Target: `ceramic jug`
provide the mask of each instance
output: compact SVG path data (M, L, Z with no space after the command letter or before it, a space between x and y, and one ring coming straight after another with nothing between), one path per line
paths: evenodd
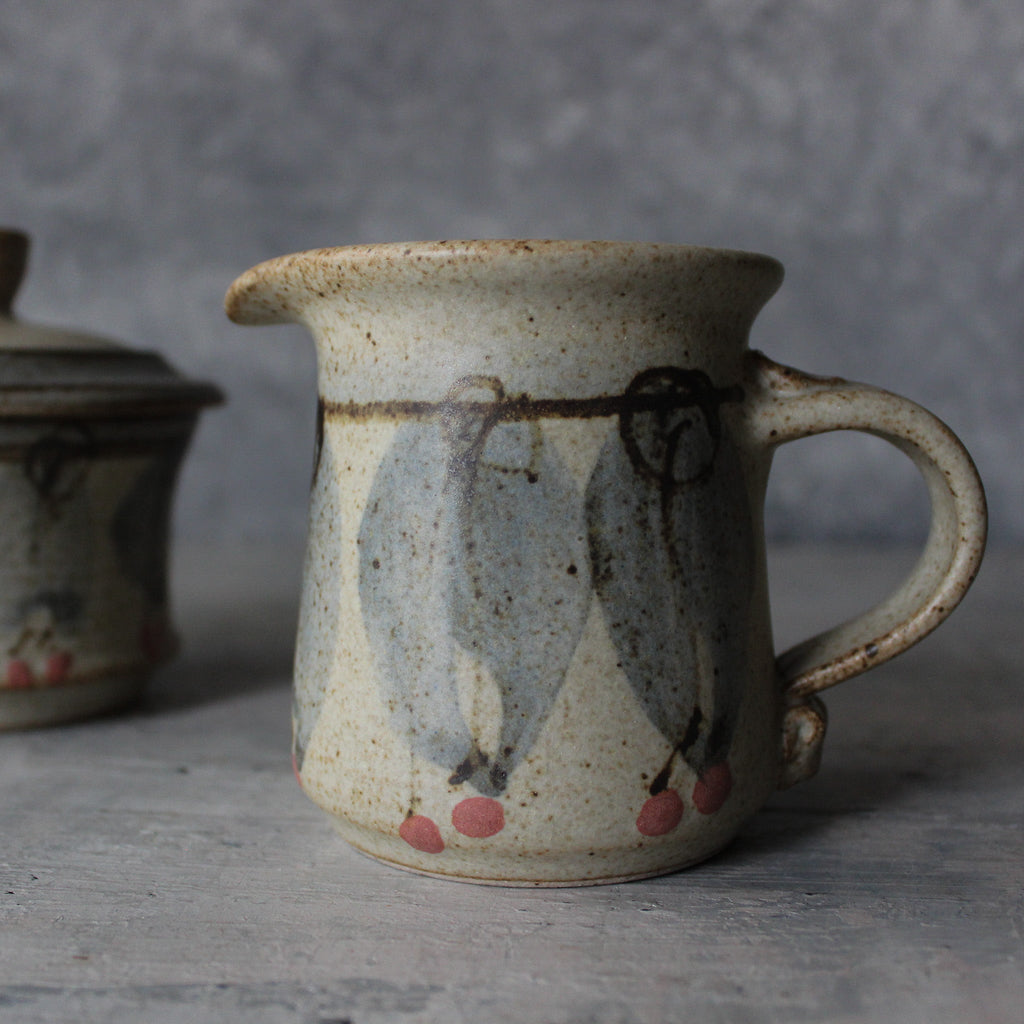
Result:
M684 246L562 241L483 241L377 245L319 250L271 260L240 276L226 296L228 314L242 324L302 323L314 334L318 352L319 412L304 588L295 658L294 759L301 785L355 847L393 865L460 880L521 885L584 884L651 876L698 862L723 847L775 788L808 777L817 767L826 719L817 691L883 662L921 638L950 613L974 577L985 541L985 498L970 457L946 427L916 404L873 387L807 376L747 348L752 319L782 281L782 266L762 255ZM784 442L838 428L866 431L889 440L918 463L931 491L933 527L923 555L903 587L875 609L776 658L771 636L761 510L773 451Z

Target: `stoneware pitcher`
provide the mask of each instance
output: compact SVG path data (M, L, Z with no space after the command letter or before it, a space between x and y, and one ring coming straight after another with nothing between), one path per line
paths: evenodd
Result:
M388 863L435 875L487 883L549 885L612 882L669 872L704 859L727 843L774 789L810 776L817 769L826 718L815 692L883 662L926 635L951 612L976 574L987 528L983 492L970 458L949 429L918 405L873 387L804 375L747 348L750 323L783 279L780 263L762 255L674 245L551 241L459 241L323 249L271 260L241 275L226 296L228 315L241 324L302 323L317 339L319 410L309 538L295 663L294 760L301 785L353 846ZM923 556L903 586L879 607L776 658L771 637L761 511L772 454L784 442L842 428L883 436L916 462L930 487L933 524Z

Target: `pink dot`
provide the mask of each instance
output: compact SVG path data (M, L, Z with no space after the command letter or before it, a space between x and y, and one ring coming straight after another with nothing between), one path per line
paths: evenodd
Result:
M14 659L8 663L6 675L7 685L12 688L27 688L32 686L34 681L32 671L29 665L23 659Z
M72 655L66 652L52 654L48 659L45 668L45 677L48 684L55 685L63 682L69 673L72 663Z
M399 836L412 847L422 852L436 854L444 851L444 843L437 825L428 817L421 815L414 815L404 820L399 828Z
M302 781L298 766L297 756L294 750L291 755L291 762L294 776L300 787L302 787Z
M646 800L637 819L636 826L640 833L647 836L664 835L676 828L682 819L684 808L683 802L675 790L667 789Z
M723 761L706 769L700 776L694 787L692 797L695 806L700 813L707 815L713 814L721 808L730 794L733 784L732 776L727 762Z
M504 828L505 822L503 806L497 801L486 797L473 797L462 800L452 811L452 824L462 834L472 838L485 838L495 835Z

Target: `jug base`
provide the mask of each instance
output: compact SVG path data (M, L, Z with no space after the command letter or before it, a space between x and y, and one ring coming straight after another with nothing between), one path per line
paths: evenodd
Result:
M635 868L627 870L614 866L615 853L586 857L587 864L581 868L577 855L565 855L547 860L540 856L509 866L508 860L501 865L472 865L465 863L447 871L413 863L411 858L397 859L378 849L371 849L352 838L352 826L333 820L336 831L356 852L378 862L407 872L441 880L490 886L524 888L564 888L619 884L672 874L695 866L713 857L730 844L734 836L730 835L712 848L672 858L664 850L656 860L653 856L641 868L639 860L633 860ZM384 842L372 842L375 847L390 845L387 837L379 837Z

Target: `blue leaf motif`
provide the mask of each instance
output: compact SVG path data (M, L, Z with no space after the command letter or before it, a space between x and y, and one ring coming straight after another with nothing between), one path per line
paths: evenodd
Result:
M626 395L657 400L620 414L620 432L605 444L588 484L586 503L595 588L601 601L607 625L628 681L649 719L698 774L727 758L743 693L754 552L753 524L740 458L719 415L718 405L733 393L716 391L703 373L662 367L637 376ZM652 791L666 781L658 777Z
M537 422L508 418L501 383L490 378L469 378L456 383L435 416L401 424L373 482L360 529L360 599L392 724L420 755L450 770L452 784L468 782L484 795L503 793L510 774L532 748L558 695L583 630L589 607L590 583L583 501L560 457ZM454 667L461 651L487 670L500 692L501 718L496 749L485 753L460 710Z

